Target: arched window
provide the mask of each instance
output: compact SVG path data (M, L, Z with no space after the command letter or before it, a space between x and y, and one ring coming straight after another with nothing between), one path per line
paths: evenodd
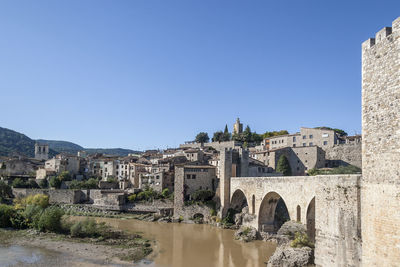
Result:
M300 222L301 222L301 208L298 204L297 209L297 221Z
M252 214L255 214L255 195L253 195L252 198Z

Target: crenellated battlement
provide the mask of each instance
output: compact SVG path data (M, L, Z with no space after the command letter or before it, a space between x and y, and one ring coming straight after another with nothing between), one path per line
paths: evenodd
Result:
M364 49L368 49L374 46L384 40L393 33L398 32L400 32L400 17L398 18L392 22L392 27L385 27L376 33L375 38L370 38L364 42L363 41L362 48Z

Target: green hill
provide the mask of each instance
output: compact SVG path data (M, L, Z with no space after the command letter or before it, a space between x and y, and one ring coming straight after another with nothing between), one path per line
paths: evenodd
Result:
M50 149L52 149L60 153L66 153L75 154L79 151L81 151L85 149L81 146L77 144L71 142L65 141L50 140L38 139L37 141L39 142L48 144Z
M35 141L31 139L25 135L15 131L8 129L0 127L0 156L9 156L17 154L32 157L34 156L34 149Z
M141 153L140 151L130 150L131 149L113 148L108 148L110 149L102 148L85 148L84 150L89 154L101 153L103 154L119 156L126 156L129 154L134 154Z
M77 144L70 142L66 141L46 140L42 139L34 140L21 133L8 129L0 127L0 156L23 155L29 157L34 157L34 146L36 142L45 143L49 144L49 156L51 157L59 153L64 153L75 154L79 151L85 151L89 154L101 153L110 155L121 156L126 156L130 153L140 153L139 151L129 150L131 149L113 148L108 149L106 148L84 148Z

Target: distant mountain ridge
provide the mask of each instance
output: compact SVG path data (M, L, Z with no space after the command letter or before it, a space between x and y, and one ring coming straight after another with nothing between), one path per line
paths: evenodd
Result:
M34 140L23 134L9 129L0 127L0 156L24 155L30 157L34 157L34 146L36 142L49 144L49 155L53 156L59 153L64 153L75 154L79 151L85 151L89 154L101 153L106 154L118 156L126 156L131 153L133 154L141 152L133 150L120 148L85 148L77 144L68 141L48 140L42 139Z

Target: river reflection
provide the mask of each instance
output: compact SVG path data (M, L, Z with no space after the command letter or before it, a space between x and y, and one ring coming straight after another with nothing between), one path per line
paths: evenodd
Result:
M276 246L274 243L259 241L255 241L248 243L239 242L233 239L234 231L222 229L208 225L186 224L170 223L146 222L135 220L127 220L104 218L96 218L97 221L103 221L119 229L135 232L141 232L144 237L157 241L157 254L154 259L154 262L144 262L137 264L138 266L157 267L200 267L208 266L251 267L267 266L265 263L275 250Z

